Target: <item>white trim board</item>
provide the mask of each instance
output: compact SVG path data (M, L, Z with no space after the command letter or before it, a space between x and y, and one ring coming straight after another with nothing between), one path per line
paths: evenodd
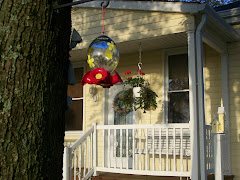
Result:
M82 135L83 133L83 131L65 131L65 135L68 135L66 136L71 135Z

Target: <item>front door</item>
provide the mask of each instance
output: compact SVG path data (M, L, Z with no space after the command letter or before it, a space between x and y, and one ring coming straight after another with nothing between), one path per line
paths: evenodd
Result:
M127 162L128 164L128 168L132 168L132 130L128 130L128 132L124 128L122 131L118 129L116 131L112 130L111 133L111 143L110 141L111 147L111 156L110 164L111 162L111 167L121 167L126 168ZM134 112L123 112L117 107L119 107L117 103L118 98L121 98L121 96L123 92L125 87L122 85L115 85L109 89L108 111L108 124L111 125L116 125L133 124L134 114ZM115 108L113 108L114 104L115 102ZM127 152L128 154L128 160L127 157ZM128 148L127 145L127 141L128 143ZM128 133L128 137L127 136Z

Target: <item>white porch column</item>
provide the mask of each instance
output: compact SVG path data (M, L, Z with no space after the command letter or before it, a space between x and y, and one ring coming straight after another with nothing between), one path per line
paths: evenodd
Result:
M223 142L222 141L223 147L223 152L224 156L223 160L224 166L223 164L224 174L227 175L232 175L231 172L231 167L230 142L230 134L229 109L229 92L228 73L228 54L221 54L221 64L222 82L222 93L223 105L225 109L225 134L222 138Z
M196 55L195 51L196 51L195 31L190 31L186 34L188 34L188 59L189 79L189 100L190 120L191 141L191 153L192 151L191 160L191 179L194 180L199 180L199 163L198 156L199 152L198 141L198 135L197 106L197 97L196 76Z
M203 49L202 32L205 26L206 26L207 20L208 18L206 14L202 14L202 19L196 31L196 43L197 71L197 93L198 121L199 138L200 162L200 172L201 180L205 180L207 179L206 168L206 137L205 118L205 114L204 95L204 82L203 63Z

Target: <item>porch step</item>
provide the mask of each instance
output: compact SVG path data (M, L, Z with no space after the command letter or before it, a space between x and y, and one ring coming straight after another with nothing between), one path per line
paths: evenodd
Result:
M178 180L181 178L177 177L166 177L150 176L133 175L128 174L124 174L110 173L102 172L98 172L98 176L94 177L92 177L92 180ZM182 180L187 180L187 178L182 178Z

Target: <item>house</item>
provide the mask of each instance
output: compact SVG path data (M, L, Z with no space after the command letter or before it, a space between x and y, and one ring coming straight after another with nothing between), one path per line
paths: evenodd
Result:
M104 23L106 30L106 35L113 39L119 48L120 56L120 61L116 69L120 76L125 80L125 71L130 70L134 74L138 68L139 56L139 43L141 43L141 61L146 80L150 83L150 87L157 93L158 97L157 101L158 107L155 111L151 110L144 113L140 110L131 112L120 118L113 109L113 101L124 88L121 83L113 86L109 89L90 85L81 86L80 82L83 75L89 68L86 62L87 47L102 32L102 11L100 2L96 1L72 7L72 25L81 35L83 42L70 52L71 58L77 79L77 84L69 88L69 95L74 97L69 111L67 115L65 141L64 168L67 178L71 176L88 178L101 172L157 176L158 177L188 177L198 180L201 173L201 179L206 179L207 175L214 173L213 158L213 147L210 122L212 121L212 115L217 112L222 97L225 110L225 132L222 150L224 175L229 176L234 175L234 179L240 179L240 157L239 153L240 145L240 63L239 59L240 51L240 29L239 2L215 9L216 11L206 4L194 3L168 2L111 1L106 11Z

